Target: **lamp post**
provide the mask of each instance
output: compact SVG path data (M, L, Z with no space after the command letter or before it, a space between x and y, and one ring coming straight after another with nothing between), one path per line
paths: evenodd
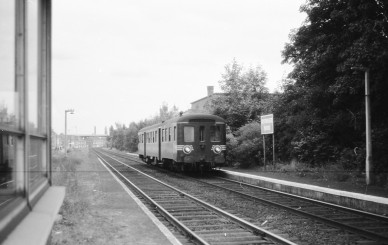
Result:
M67 113L69 112L70 114L74 114L74 109L69 109L65 110L65 143L64 141L65 148L65 156L67 153Z
M365 72L365 108L366 130L366 163L365 167L366 175L366 184L369 185L373 183L374 181L373 171L372 152L371 130L371 126L370 97L370 90L369 73L370 69L365 67L353 67L350 69L357 70L361 70Z

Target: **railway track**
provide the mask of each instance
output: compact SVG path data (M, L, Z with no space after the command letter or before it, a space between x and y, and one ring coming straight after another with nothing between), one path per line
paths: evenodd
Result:
M267 204L271 206L275 206L301 216L313 219L341 230L345 230L351 233L366 238L358 241L362 243L388 244L388 217L361 211L340 206L315 200L297 196L290 194L272 190L219 177L213 178L195 179L204 184L210 185L237 194L254 201Z
M301 197L289 194L260 187L242 183L219 177L212 176L211 178L204 178L200 179L196 178L194 180L204 185L209 185L240 196L248 200L265 204L273 207L277 207L300 216L306 217L308 219L315 220L330 226L329 228L322 228L332 232L347 231L347 236L352 238L356 243L373 244L388 244L388 219L387 217L344 207L315 200ZM117 156L128 158L128 156L116 152ZM131 160L137 160L132 157Z
M196 244L295 244L275 234L267 231L251 223L239 218L195 197L184 192L172 186L162 182L152 177L105 153L96 151L96 153L106 166L112 169L119 178L127 185L139 194L152 206L170 222L189 237L192 242Z

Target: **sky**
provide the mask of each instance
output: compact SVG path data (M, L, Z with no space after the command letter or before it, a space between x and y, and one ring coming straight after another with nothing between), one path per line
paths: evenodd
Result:
M281 54L292 30L300 27L307 16L298 10L306 0L135 0L53 0L52 53L52 120L53 130L58 133L65 133L65 109L74 109L75 114L67 114L67 134L92 134L96 126L96 134L103 134L106 127L119 123L127 125L156 115L164 102L171 108L174 104L181 112L190 108L190 103L206 96L208 86L214 86L214 92L221 92L219 82L227 64L235 60L246 68L261 66L267 74L268 81L266 85L272 92L279 88L280 82L292 69L291 65L281 64L282 59Z

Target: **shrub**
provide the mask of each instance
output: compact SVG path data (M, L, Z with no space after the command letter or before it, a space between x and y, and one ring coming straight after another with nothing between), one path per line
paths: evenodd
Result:
M259 163L261 154L259 152L262 145L261 141L261 137L260 124L256 122L251 123L247 124L240 128L235 132L235 136L228 134L227 139L228 154L227 161L234 163L239 162L241 167L247 167L255 163Z

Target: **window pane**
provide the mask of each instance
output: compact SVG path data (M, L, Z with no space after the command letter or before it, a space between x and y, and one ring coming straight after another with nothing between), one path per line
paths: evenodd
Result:
M199 129L199 140L200 142L204 142L205 140L205 128L204 126L200 126Z
M16 160L16 145L17 141L15 136L12 136L8 134L0 132L1 139L0 144L0 209L4 206L15 197L16 191L15 193L15 188Z
M44 113L46 111L41 109L45 107L45 101L42 100L43 96L42 89L42 85L39 80L39 67L38 63L39 57L38 58L39 48L39 32L38 23L39 25L38 8L39 0L28 0L27 3L27 31L28 29L27 38L27 70L28 92L29 127L31 131L35 133L45 133L45 122Z
M15 0L1 0L0 3L0 127L3 126L12 128L16 128L18 125L19 112L18 101L18 93L16 92L15 77Z
M184 129L184 141L187 142L194 142L194 127L190 126L185 126Z
M170 142L171 140L171 126L168 131L169 136L168 140L169 139Z
M214 142L215 141L221 141L221 133L220 126L218 125L216 126L211 126L210 129L210 140Z
M30 142L30 148L29 163L30 179L30 183L31 187L33 185L46 176L46 165L45 152L44 141L43 141L39 139L31 139Z

